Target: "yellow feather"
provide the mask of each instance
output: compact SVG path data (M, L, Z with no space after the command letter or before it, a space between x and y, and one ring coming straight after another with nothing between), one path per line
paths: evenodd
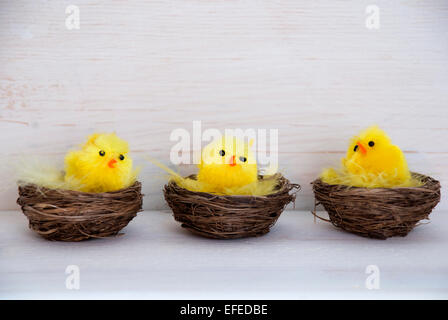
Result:
M67 189L65 184L64 179L63 171L57 168L56 164L51 164L47 161L43 159L34 158L20 159L15 165L16 169L16 179L18 184L21 185L31 184L52 189Z

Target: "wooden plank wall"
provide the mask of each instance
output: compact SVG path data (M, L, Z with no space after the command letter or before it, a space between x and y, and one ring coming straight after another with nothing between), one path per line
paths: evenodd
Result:
M81 142L87 134L96 131L115 131L130 142L136 162L144 166L141 178L144 184L145 209L165 208L160 189L165 181L158 169L145 163L144 155L149 154L167 163L170 149L175 144L168 139L175 128L191 129L193 120L201 120L203 128L247 128L278 129L280 168L290 179L303 185L295 206L300 209L312 209L313 199L309 184L319 173L322 167L337 164L345 151L348 138L364 127L374 123L380 124L405 151L411 169L437 177L445 186L448 181L448 3L444 0L412 1L289 1L285 0L147 1L142 0L96 1L73 0L69 1L0 1L0 148L3 162L0 166L0 209L14 209L16 194L11 163L22 157L45 157L60 161L67 149ZM67 5L77 5L80 10L80 30L68 30L65 25ZM369 30L365 25L367 6L372 4L380 8L380 30ZM448 208L446 201L441 202L440 208Z

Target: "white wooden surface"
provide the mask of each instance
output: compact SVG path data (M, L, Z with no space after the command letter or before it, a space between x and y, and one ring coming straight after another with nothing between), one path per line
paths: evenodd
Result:
M404 238L392 238L384 241L363 238L341 231L322 221L315 222L311 213L302 211L289 211L284 213L269 234L262 237L236 240L212 240L198 237L181 228L168 212L152 211L141 212L124 230L125 236L74 243L50 242L41 238L27 227L27 220L20 211L0 212L0 299L56 298L63 299L101 298L170 299L264 299L320 298L385 299L393 298L408 299L448 299L448 258L446 252L448 245L448 212L439 210L432 213L431 223L419 226ZM77 265L80 269L80 290L68 290L65 285L66 277L65 270L68 265ZM368 265L376 265L379 269L379 289L367 290L365 283L368 276L365 272Z
M296 204L297 208L310 209L313 202L309 184L325 166L338 164L350 136L371 123L379 123L404 150L413 170L432 175L446 185L448 178L448 4L446 0L410 1L322 1L263 0L257 1L136 1L43 1L0 0L0 147L2 158L0 166L0 209L15 209L16 192L10 164L18 158L40 156L61 160L67 149L79 143L92 131L114 131L130 141L137 163L144 164L143 155L149 154L167 163L171 145L169 134L175 128L191 129L193 120L201 120L204 128L279 128L280 167L291 180L304 186ZM141 177L146 195L144 208L165 208L160 189L164 182L156 168L146 165ZM72 4L80 6L81 30L67 30L65 8ZM380 8L380 30L370 30L365 27L366 5L375 4ZM448 209L447 201L442 201L440 207Z

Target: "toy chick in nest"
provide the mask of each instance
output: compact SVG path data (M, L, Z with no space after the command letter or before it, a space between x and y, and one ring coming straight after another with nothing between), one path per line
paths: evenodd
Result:
M372 188L412 187L422 184L411 176L404 154L398 146L392 144L391 140L386 133L377 126L371 126L356 136L352 138L345 158L342 159L342 169L338 170L332 169L325 169L321 175L322 182L333 185L338 184L350 186Z
M128 187L136 181L137 171L132 169L132 159L128 156L129 148L127 142L121 139L113 133L109 134L100 134L96 133L89 136L85 144L81 146L78 150L68 152L65 158L65 173L58 169L40 164L29 164L21 167L21 171L19 175L20 183L26 184L30 183L53 189L62 189L97 193L114 191Z
M215 140L202 149L200 163L197 165L199 170L196 179L182 177L177 173L154 160L150 160L161 168L170 173L171 179L181 187L191 191L213 193L223 195L254 195L256 196L267 195L274 192L277 185L276 175L271 175L259 180L258 175L256 157L250 149L253 143L253 140L248 144L238 138L231 136L223 136Z

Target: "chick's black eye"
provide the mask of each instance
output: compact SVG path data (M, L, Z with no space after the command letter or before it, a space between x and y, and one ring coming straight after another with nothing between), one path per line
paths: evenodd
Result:
M246 162L247 160L247 158L242 156L240 157L239 158L241 162Z
M100 156L104 156L105 155L105 151L101 150L100 149L99 154Z
M369 141L368 145L371 147L372 147L376 144L372 141Z
M124 160L126 158L121 154L120 153L119 158L120 160Z
M354 149L353 149L355 153L358 149L358 145L355 145Z
M225 151L224 150L220 150L219 153L221 156L225 156Z

